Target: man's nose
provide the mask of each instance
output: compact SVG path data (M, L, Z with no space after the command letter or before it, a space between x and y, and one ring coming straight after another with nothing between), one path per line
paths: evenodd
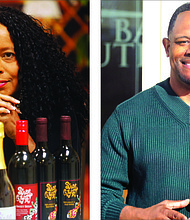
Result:
M189 46L187 46L185 55L188 56L190 56L190 44L187 45Z

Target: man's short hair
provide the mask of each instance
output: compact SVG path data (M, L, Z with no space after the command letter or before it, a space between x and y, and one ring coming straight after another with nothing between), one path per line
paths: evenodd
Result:
M181 13L185 11L190 11L190 3L186 3L177 8L173 15L172 16L169 23L168 30L167 34L169 38L169 35L172 31L175 24L175 22L177 18L177 16Z

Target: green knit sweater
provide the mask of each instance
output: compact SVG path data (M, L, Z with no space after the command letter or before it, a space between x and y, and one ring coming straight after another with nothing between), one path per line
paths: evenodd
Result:
M102 183L101 192L101 215L102 219L119 219L120 213L125 205L144 208L154 205L164 200L181 200L190 198L190 107L187 105L174 93L169 84L169 78L163 82L147 90L140 93L119 105L115 110L107 121L102 131L101 151L101 179ZM122 195L124 188L128 188L127 204L125 204ZM190 208L186 207L179 211L190 218Z

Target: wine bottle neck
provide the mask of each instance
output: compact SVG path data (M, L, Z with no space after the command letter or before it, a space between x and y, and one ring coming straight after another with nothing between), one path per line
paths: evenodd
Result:
M5 160L4 156L3 143L3 138L0 138L0 170L5 170L6 168Z
M71 125L70 121L61 121L61 127L60 134L61 140L69 140L67 141L71 140Z
M71 140L65 140L61 139L61 147L67 146L72 147L72 145Z
M48 142L47 141L43 141L41 142L37 142L36 145L36 149L44 149L48 150Z
M0 169L0 179L1 181L6 174L7 176L7 170L5 169Z
M21 151L25 151L29 153L28 146L29 145L17 145L16 148L16 152Z

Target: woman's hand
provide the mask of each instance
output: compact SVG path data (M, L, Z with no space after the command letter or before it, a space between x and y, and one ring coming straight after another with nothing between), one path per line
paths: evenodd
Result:
M0 94L0 121L4 123L4 129L7 136L12 139L15 144L16 144L16 121L19 120L20 120L19 114L21 114L20 110L15 107L15 105L20 103L20 101L10 96ZM35 148L36 147L35 143L29 134L29 139L28 146L29 152L32 152Z
M10 96L0 94L0 121L4 123L4 128L6 135L14 141L15 144L16 142L16 121L19 120L20 120L19 114L21 113L20 110L15 107L15 104L19 104L20 103L19 100L16 99Z
M18 110L15 106L15 105L20 103L20 101L10 96L6 95L0 94L0 114L4 114L2 113L6 114L11 112L9 111L16 111L17 113L21 113L20 110Z

